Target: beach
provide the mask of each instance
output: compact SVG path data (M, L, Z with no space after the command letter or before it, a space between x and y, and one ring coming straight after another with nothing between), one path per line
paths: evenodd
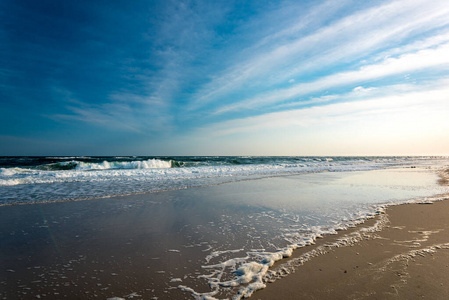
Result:
M210 185L128 195L83 199L0 206L0 262L0 295L2 299L97 299L241 299L248 297L259 299L299 298L342 299L401 297L409 299L421 293L434 299L446 294L448 282L440 268L448 266L446 212L448 208L447 183L436 173L447 160L425 161L419 165L400 165L371 170L308 172L232 181ZM51 185L41 187L36 185L35 189L49 190ZM82 181L76 190L82 190Z
M348 246L340 247L335 246L335 240L325 238L312 247L317 248L324 247L326 254L317 256L295 268L295 272L268 285L266 289L256 292L254 299L449 299L449 222L447 217L449 210L449 200L428 204L411 204L389 207L383 217L385 224L381 230L372 232L364 232L361 240ZM378 220L372 220L360 227L370 226ZM326 244L333 245L325 248ZM340 234L347 236L346 232ZM296 255L294 259L300 256Z
M0 0L0 195L0 300L62 299L145 300L336 299L449 299L449 226L446 222L449 208L449 0L302 1L220 1L196 0L110 1Z
M0 0L0 195L0 300L62 299L145 300L338 299L449 299L449 165L449 0L302 1L222 1L194 0L112 1Z

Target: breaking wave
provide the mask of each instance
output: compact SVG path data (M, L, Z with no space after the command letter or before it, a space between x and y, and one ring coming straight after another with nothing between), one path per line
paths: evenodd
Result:
M316 172L331 172L371 170L396 165L426 164L444 158L418 157L249 157L238 156L230 157L119 157L0 157L0 205L19 203L83 199L108 196L151 192L217 184L236 181L260 178L270 176L278 176Z
M0 168L0 174L5 175L11 175L19 173L26 173L38 171L56 171L79 170L103 170L126 169L159 169L181 167L182 163L171 160L150 159L146 160L124 161L110 161L104 160L101 162L89 162L74 160L44 164L36 166L32 166L27 168Z

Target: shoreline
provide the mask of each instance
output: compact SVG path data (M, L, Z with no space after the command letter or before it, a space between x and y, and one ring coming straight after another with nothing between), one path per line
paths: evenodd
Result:
M266 277L266 288L256 291L251 298L260 300L277 298L286 299L412 299L420 298L433 299L449 299L449 293L449 201L449 194L435 195L432 201L427 201L387 206L384 212L374 218L347 230L339 232L338 236L325 236L314 245L296 250L287 261L274 266L272 278ZM440 171L440 185L448 185L449 169Z
M105 198L88 201L76 201L0 207L0 239L5 242L0 249L0 257L5 263L0 282L3 290L0 295L8 299L13 296L23 299L71 296L82 298L140 297L144 299L192 299L192 294L197 296L228 297L247 287L246 283L236 286L230 285L238 280L232 273L242 263L249 261L259 262L261 256L278 260L265 272L255 272L252 276L260 276L267 282L276 277L280 278L296 269L299 261L304 266L314 263L320 256L328 256L332 248L324 245L333 242L334 248L342 249L376 232L381 227L386 225L386 214L368 214L366 222L356 219L341 227L342 223L328 224L339 233L325 235L326 229L320 233L311 225L303 226L299 219L293 220L289 214L284 217L286 204L302 212L325 207L329 200L349 200L344 192L353 184L357 185L350 196L353 201L369 192L372 197L388 175L398 181L399 191L387 189L382 191L403 195L404 180L415 179L413 185L422 188L436 180L437 176L429 177L423 173L401 169L346 173L320 173L301 176L271 178L220 185L150 194ZM299 247L292 252L280 253L278 245L286 242L284 233L298 234L299 229L304 231L300 234L309 241L311 233L319 236L310 246ZM257 299L278 282L282 282L296 274L291 274L256 292L260 280L252 279L254 284L247 292ZM215 296L209 283L228 284ZM264 245L266 237L276 239L277 245ZM415 185L425 177L427 184ZM340 206L330 205L332 211ZM323 211L325 217L332 213Z

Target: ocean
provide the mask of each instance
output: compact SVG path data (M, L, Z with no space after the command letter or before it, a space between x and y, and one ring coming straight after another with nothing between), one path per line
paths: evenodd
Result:
M197 299L239 299L251 296L254 291L265 287L266 282L287 275L274 272L272 268L275 263L291 256L295 250L314 243L316 239L354 226L383 212L385 206L411 202L427 202L440 200L439 196L449 191L439 184L437 171L449 165L448 157L234 157L0 157L0 215L2 220L1 251L7 268L14 271L4 280L6 295L14 297L23 287L30 288L32 282L39 282L41 293L46 290L75 295L77 279L92 276L98 284L87 284L83 291L108 298L140 295L146 299L191 297ZM26 264L18 266L15 252L26 253L27 247L34 249ZM20 281L7 280L20 273ZM109 283L112 279L119 288L115 289ZM54 275L43 280L47 271ZM31 234L40 237L30 242ZM37 246L47 240L44 248ZM65 285L67 276L73 280ZM121 266L114 270L106 266ZM77 272L84 276L72 276Z
M316 172L334 172L372 170L397 165L407 165L420 164L437 160L439 158L421 157L265 157L232 156L228 157L156 157L120 156L116 157L0 157L0 205L88 199L118 195L126 195L220 184L230 182L278 176Z

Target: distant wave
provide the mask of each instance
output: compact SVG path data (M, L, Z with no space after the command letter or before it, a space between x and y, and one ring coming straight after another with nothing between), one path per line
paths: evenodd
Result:
M81 199L106 196L149 192L218 184L229 182L273 176L291 175L304 173L330 171L330 172L371 170L396 165L432 164L439 160L447 161L443 158L417 157L245 157L241 156L227 157L147 157L117 157L0 157L0 204L51 201L71 199Z
M177 167L178 165L176 162L171 160L167 161L156 159L147 159L149 160L135 161L104 161L100 163L94 163L73 161L68 163L69 165L73 166L73 169L80 170L97 170L120 169L143 169L164 168L168 168ZM63 164L61 167L65 167Z
M75 160L52 163L25 168L0 168L0 174L5 175L13 175L19 173L27 173L39 171L56 171L79 170L99 170L122 169L144 169L167 168L182 167L183 163L170 160L166 161L157 159L147 159L149 160L133 161L109 161L105 160L101 162L87 162Z
M95 171L103 172L106 177L112 175L106 171L133 171L144 170L160 173L156 170L173 169L180 170L174 173L170 170L169 174L176 176L179 172L185 173L179 169L189 169L189 173L202 174L209 177L210 173L229 174L234 174L242 172L248 173L276 173L281 170L290 172L296 169L300 170L317 171L331 167L336 168L352 165L356 168L372 164L378 166L399 163L403 163L409 159L405 157L400 158L370 157L248 157L242 156L222 157L208 157L0 157L0 185L13 185L27 183L47 183L64 179L85 177L90 178L101 178L103 173L93 174L87 174ZM128 177L129 173L122 173L114 175ZM73 174L78 172L89 172L85 174ZM163 171L164 176L169 176L167 171Z
M143 156L139 157L133 156L120 156L98 157L78 156L66 157L0 157L0 170L5 169L18 168L23 169L49 171L84 170L134 169L171 168L197 167L206 166L225 166L248 165L291 165L317 163L332 163L377 162L397 162L398 158L401 161L408 158L380 157L324 157L266 156L187 156L159 157Z

